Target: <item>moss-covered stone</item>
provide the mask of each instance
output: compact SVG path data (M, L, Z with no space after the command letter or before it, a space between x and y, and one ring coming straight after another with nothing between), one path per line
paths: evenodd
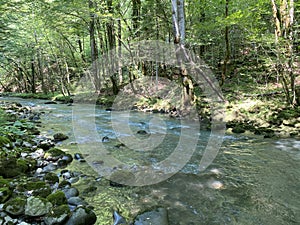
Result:
M54 141L61 141L65 140L69 138L68 136L62 133L57 133L53 135Z
M23 214L24 214L25 210L26 200L25 198L16 197L16 198L11 199L5 203L3 207L6 212L14 216L19 216Z
M19 184L17 187L18 190L25 193L28 192L29 192L34 196L39 196L45 198L50 194L51 194L51 190L50 186L43 181L26 181L26 182Z
M9 199L12 193L12 191L7 187L1 187L0 190L0 203L3 203Z
M20 171L21 172L23 173L28 172L29 168L29 166L28 166L26 161L22 159L17 159L17 160L16 164Z
M65 192L59 191L56 192L51 194L47 197L47 200L52 203L53 206L58 206L62 205L67 204L67 199L64 193Z
M59 182L59 180L58 176L54 173L53 173L50 172L46 174L43 178L43 180L47 183L52 185L58 182Z
M243 133L247 130L243 127L244 126L238 125L234 127L233 126L232 131L234 133Z
M46 224L47 225L57 225L64 224L67 220L69 217L71 213L68 205L62 205L54 208L45 216L44 221Z
M0 160L0 176L2 176L5 178L12 178L17 176L21 174L19 173L22 173L24 169L22 166L20 168L17 164L17 159L11 156L9 157L1 157Z
M57 148L51 148L50 150L45 153L44 158L48 160L55 160L55 161L62 157L64 157L62 156L66 153L65 152Z
M9 187L10 185L9 180L8 179L4 179L1 175L0 178L0 188L5 187Z

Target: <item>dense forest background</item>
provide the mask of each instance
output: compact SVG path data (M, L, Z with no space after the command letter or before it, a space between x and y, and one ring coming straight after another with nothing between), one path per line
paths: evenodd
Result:
M299 2L292 0L181 0L176 1L156 0L108 0L104 1L94 0L0 0L0 59L0 88L2 92L50 93L59 92L69 96L77 82L82 77L85 70L90 67L92 62L100 58L110 50L123 46L128 46L135 41L146 40L158 40L179 43L185 46L203 59L215 73L224 91L229 91L242 86L250 88L262 87L266 90L271 90L274 86L285 95L286 102L291 105L300 105L300 94L299 59L300 46L299 21ZM124 68L113 74L98 73L95 85L100 93L109 90L115 94L121 86L140 76L148 75L155 70L155 62L134 64L131 68ZM166 68L160 67L162 76ZM175 28L179 24L180 31Z

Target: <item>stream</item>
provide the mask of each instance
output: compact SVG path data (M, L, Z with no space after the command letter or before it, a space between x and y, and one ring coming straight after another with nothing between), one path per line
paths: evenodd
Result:
M112 224L112 212L117 211L128 220L132 220L137 214L160 207L168 210L169 225L233 224L248 225L277 225L300 224L300 139L295 138L279 139L265 139L259 136L247 136L231 134L226 134L223 138L223 143L215 160L204 172L199 172L198 167L211 132L201 130L191 122L182 125L181 121L161 114L155 114L156 121L153 121L154 114L137 112L133 112L128 115L121 112L116 113L112 124L112 112L99 107L95 109L95 113L86 108L85 118L92 118L100 140L95 140L88 131L84 136L85 124L82 120L82 136L74 135L72 117L73 107L65 104L58 104L44 105L45 100L41 100L10 98L0 98L0 100L19 102L23 105L32 106L34 110L46 112L41 116L42 125L40 129L42 134L50 137L55 133L60 132L68 135L69 139L58 144L58 147L73 154L80 152L86 157L87 162L73 161L67 169L79 171L87 176L81 178L79 182L73 185L84 191L88 186L96 186L94 191L85 195L85 200L93 206L98 219L96 224L107 225ZM180 138L188 133L198 135L199 139L195 144L195 150L191 152L191 157L177 172L159 182L152 183L148 179L149 185L125 186L110 185L109 181L102 176L107 171L100 169L112 158L121 163L120 168L129 168L133 170L141 167L154 168L163 160L172 154L179 141L186 141L184 147L189 148L189 137ZM105 156L91 150L93 145L105 148ZM126 129L121 129L124 123L128 124L131 131L126 133ZM133 146L137 139L132 139L137 137L142 145ZM153 144L149 149L135 149L141 146L146 147ZM135 133L145 129L146 135ZM108 142L104 141L102 137L109 137ZM154 138L150 143L148 134ZM194 147L192 143L190 148Z

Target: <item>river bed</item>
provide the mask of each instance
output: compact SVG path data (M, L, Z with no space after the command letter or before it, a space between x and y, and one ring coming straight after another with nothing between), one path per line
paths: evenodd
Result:
M99 141L93 139L89 136L82 135L81 137L74 135L74 125L72 120L73 106L62 104L45 105L43 100L8 98L2 98L0 100L17 101L24 105L31 105L33 109L45 112L41 117L42 125L41 130L43 135L50 136L57 132L61 132L68 135L70 139L58 144L61 149L73 153L80 152L87 158L88 164L75 161L69 166L70 170L80 171L90 179L82 179L76 184L82 191L89 185L97 186L96 190L85 196L86 200L93 206L98 218L97 224L112 224L112 212L117 211L129 221L139 213L159 207L167 208L170 225L232 224L247 225L254 224L271 225L300 224L300 139L295 138L281 139L265 139L259 136L249 136L226 134L223 138L223 144L217 156L211 165L203 173L197 170L208 140L210 133L199 129L191 123L182 125L180 121L164 115L154 115L160 121L151 126L154 114L134 112L129 115L120 113L114 119L115 126L120 127L124 123L128 124L132 132L126 133L114 130L111 117L112 112L101 108L96 108L95 112L89 110L84 114L88 118L95 118L94 124L99 137ZM131 168L156 165L171 154L184 132L181 130L187 130L193 134L198 134L199 138L190 160L176 173L158 183L148 185L119 187L110 185L99 171L99 167L106 162L107 157L116 159ZM151 143L155 145L146 151L131 149L121 144L120 139L127 140L133 137L140 130L145 130L160 143ZM91 146L100 145L104 146L107 156L105 157L90 151ZM139 139L147 143L148 136L137 135ZM109 142L103 142L103 137L109 137ZM86 124L82 124L84 131Z

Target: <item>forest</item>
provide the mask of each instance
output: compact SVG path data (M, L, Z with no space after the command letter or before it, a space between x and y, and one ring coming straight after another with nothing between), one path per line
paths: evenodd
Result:
M19 0L9 1L1 0L0 41L1 39L0 84L1 92L38 94L38 96L55 96L59 94L66 97L74 94L77 83L88 69L93 65L92 79L96 92L108 96L117 94L122 87L140 77L153 75L177 80L184 87L193 87L194 91L187 91L194 103L201 105L202 100L196 90L197 82L182 71L177 71L162 63L141 60L130 65L114 65L117 69L104 72L105 57L109 52L114 52L115 56L123 54L120 49L143 40L157 40L167 43L174 43L183 46L204 61L213 72L227 101L236 105L247 99L262 102L264 108L279 103L285 102L285 110L294 110L300 105L299 50L299 3L292 0L269 0L249 1L238 0L206 1L202 0L158 1L144 1L140 0L124 1L99 1L95 0L83 1L57 1L53 0L25 1ZM273 103L267 102L271 97Z
M96 224L175 225L198 224L300 224L299 191L300 125L300 1L288 0L82 0L0 0L0 224L28 225L33 224L58 224L77 225Z

